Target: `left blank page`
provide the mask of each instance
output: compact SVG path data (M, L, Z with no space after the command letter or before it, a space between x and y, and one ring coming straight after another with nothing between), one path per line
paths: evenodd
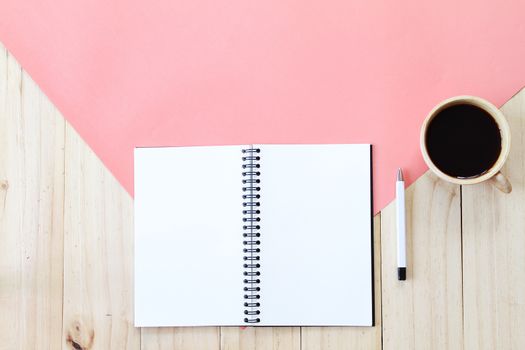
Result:
M219 147L187 147L135 148L135 327L174 326L235 325L242 324L244 315L242 254L242 146L223 146Z

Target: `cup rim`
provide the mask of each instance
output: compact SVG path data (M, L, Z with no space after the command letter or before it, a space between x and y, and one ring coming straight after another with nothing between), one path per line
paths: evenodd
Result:
M498 173L504 165L510 151L510 143L511 139L510 128L506 119L502 112L494 105L485 99L476 96L462 95L446 99L437 104L427 115L421 127L420 134L420 147L423 158L428 167L441 178L447 181L461 185L466 184L474 184L482 182L489 179ZM491 168L487 171L479 176L468 178L457 178L449 175L440 170L433 162L428 153L426 145L426 134L429 124L437 114L444 109L459 104L469 104L485 110L495 121L499 128L501 136L501 151L499 157Z

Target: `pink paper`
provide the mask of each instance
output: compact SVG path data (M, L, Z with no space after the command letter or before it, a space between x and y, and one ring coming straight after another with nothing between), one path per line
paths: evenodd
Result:
M0 38L130 193L133 189L133 146L261 143L374 143L374 178L375 210L382 209L394 196L395 168L403 167L410 183L426 170L419 152L419 126L428 111L440 100L457 94L472 94L484 97L500 105L525 83L525 17L525 1L346 1L240 0L72 1L0 0Z

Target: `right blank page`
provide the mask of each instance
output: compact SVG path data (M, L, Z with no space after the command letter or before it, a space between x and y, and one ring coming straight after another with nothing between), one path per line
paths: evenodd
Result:
M300 325L373 326L371 182L371 145L253 145L260 149L261 193L261 293L261 325Z

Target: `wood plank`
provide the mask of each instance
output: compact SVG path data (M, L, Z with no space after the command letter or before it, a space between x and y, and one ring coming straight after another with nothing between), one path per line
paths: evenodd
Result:
M522 90L503 106L502 110L510 124L512 141L509 158L502 171L510 180L513 186L513 192L507 195L501 193L489 184L482 184L463 187L463 242L464 276L464 311L465 349L521 349L525 343L525 262L525 236L524 232L525 222L525 166L524 162L525 152L525 90Z
M132 199L89 148L69 124L66 124L65 187L64 281L63 346L68 349L140 349L140 330L133 327L133 203Z
M221 350L238 350L251 349L296 350L300 349L300 327L221 327Z
M377 214L374 218L374 275L375 327L302 327L302 350L324 349L328 350L345 349L381 349L381 329L382 325L381 320L381 215Z
M220 342L219 327L190 327L184 328L180 327L178 328L142 328L142 350L152 350L173 349L182 350L205 349L220 349Z
M387 206L381 213L382 282L383 342L383 349L463 349L462 316L461 235L460 200L460 190L459 186L443 182L432 174L427 173L407 189L407 281L398 281L396 270L396 228L395 201Z
M16 61L0 43L0 316L0 349L59 349L62 324L62 267L63 212L64 123L60 115Z

